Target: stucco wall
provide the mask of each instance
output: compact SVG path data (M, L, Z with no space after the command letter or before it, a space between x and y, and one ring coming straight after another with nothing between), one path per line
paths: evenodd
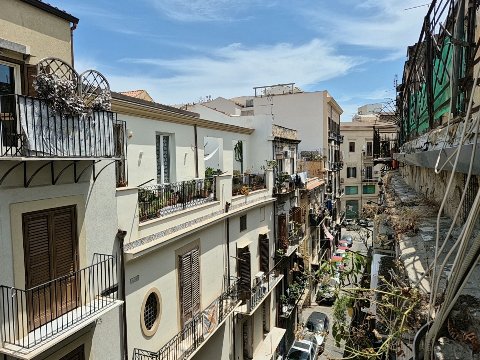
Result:
M270 122L286 127L298 130L298 137L302 140L299 146L299 150L322 150L328 146L324 141L325 137L325 122L329 120L324 117L324 91L319 92L305 93L299 93L266 97L258 97L254 98L254 110L256 116L261 115L270 116Z
M0 38L20 44L30 46L30 52L32 56L25 61L28 63L35 64L44 57L57 57L65 61L70 64L72 63L71 55L70 26L69 22L19 0L0 0Z

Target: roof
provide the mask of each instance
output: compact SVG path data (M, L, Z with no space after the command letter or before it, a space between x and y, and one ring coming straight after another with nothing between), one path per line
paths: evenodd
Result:
M120 92L120 95L121 94L135 98L153 102L153 99L146 90L139 89L141 90L135 90L123 92Z
M78 25L79 19L68 13L40 0L21 0L24 2L56 16Z
M184 115L187 115L199 118L199 114L192 112L184 110L179 109L175 107L165 105L135 97L130 96L123 93L112 92L112 98L115 99L131 102L152 107L159 109Z
M327 316L327 315L323 313L315 311L311 313L307 320L308 321L314 322L315 321L321 321L328 317Z
M311 190L317 187L325 184L325 181L321 180L317 178L313 178L315 179L308 179L308 181L306 185L306 189L309 190Z

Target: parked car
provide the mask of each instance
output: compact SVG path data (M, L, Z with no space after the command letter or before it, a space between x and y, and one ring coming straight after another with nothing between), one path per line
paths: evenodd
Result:
M305 336L309 335L315 338L318 345L319 349L323 349L325 341L325 337L329 332L330 321L327 315L319 311L315 311L310 314L305 324L305 328L304 332Z
M346 241L348 247L352 247L353 243L353 237L350 235L345 235L347 234L343 235L342 234L341 241L343 240Z
M327 284L328 285L321 285L318 290L316 296L316 303L318 304L331 305L335 302L336 298L335 287Z
M294 342L287 355L286 360L317 360L317 355L319 351L319 347L315 336L307 336L302 340L298 340Z

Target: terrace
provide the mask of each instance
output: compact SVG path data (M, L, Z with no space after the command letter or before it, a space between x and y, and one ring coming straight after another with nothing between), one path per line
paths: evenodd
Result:
M118 290L116 260L112 255L94 254L92 265L32 288L24 289L0 285L0 324L3 347L0 347L0 352L21 359L30 359L54 345L66 337L90 324L105 313L120 305L121 301L117 300Z

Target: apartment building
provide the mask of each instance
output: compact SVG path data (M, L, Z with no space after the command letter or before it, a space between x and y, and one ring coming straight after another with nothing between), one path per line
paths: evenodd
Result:
M126 123L127 145L127 159L124 166L119 168L129 178L117 190L119 228L124 231L123 251L125 262L125 280L128 358L137 359L220 359L275 358L285 331L277 326L278 289L284 276L275 265L274 184L273 170L253 166L250 155L251 148L264 146L263 142L255 143L253 128L221 121L205 114L182 110L114 93L112 107Z
M358 109L358 114L354 116L351 122L343 122L340 126L344 141L340 148L343 155L344 165L340 175L340 181L344 188L344 195L341 205L347 219L355 219L362 215L363 205L371 203L377 203L380 189L378 182L383 171L391 168L392 156L397 136L397 128L393 114L382 112L382 104L369 104Z
M328 208L328 203L332 204L331 193L327 195L325 187L325 158L315 151L316 156L307 160L299 160L299 147L301 143L298 131L272 122L272 114L256 114L250 110L245 110L237 101L219 98L205 103L187 106L189 109L198 113L203 117L231 124L250 124L255 130L252 136L255 141L245 154L257 166L274 168L274 194L276 198L275 215L276 243L275 262L283 274L282 286L278 289L278 302L279 325L287 330L283 344L285 350L292 344L297 326L302 321L300 309L305 301L310 301L315 295L316 283L306 276L316 269L320 258L329 259L333 242L325 234L324 225L335 228L332 213Z
M117 144L122 141L118 130L122 126L115 114L109 110L109 90L102 75L91 71L79 75L73 68L73 32L79 19L41 1L2 0L0 26L0 309L0 359L120 359L122 351L121 330L122 317L117 278L117 224L115 193L115 167L111 165L117 161ZM75 97L83 105L82 111L71 111L64 102L47 91L51 84L67 84L70 90L63 95ZM98 85L105 96L103 107L93 107L99 93L87 91L93 74L102 80ZM45 85L44 89L36 88L34 79Z

